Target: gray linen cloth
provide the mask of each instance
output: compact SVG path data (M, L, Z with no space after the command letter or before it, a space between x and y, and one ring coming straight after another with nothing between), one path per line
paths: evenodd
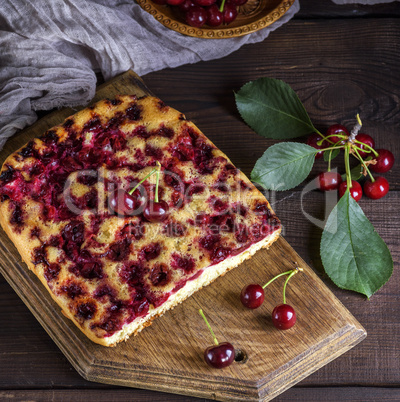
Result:
M106 80L122 72L132 69L140 75L170 67L223 57L245 45L265 40L269 33L290 20L300 7L297 0L285 15L272 25L255 33L239 38L216 40L191 38L166 28L131 0L1 0L0 5L0 150L8 137L37 119L35 110L48 110L56 107L85 105L94 97L96 85L95 71L101 71Z

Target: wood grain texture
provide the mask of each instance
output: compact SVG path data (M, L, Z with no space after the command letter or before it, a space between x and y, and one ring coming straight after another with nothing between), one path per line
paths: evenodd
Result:
M361 19L374 19L400 17L400 7L395 1L391 2L372 5L366 5L354 3L338 5L330 0L310 0L306 1L300 1L301 9L294 17L296 19L322 19L329 20L342 18Z
M398 48L400 41L400 23L395 19L363 20L365 19L341 20L328 20L292 21L271 34L263 44L245 46L231 56L228 69L223 62L217 60L149 74L144 78L153 92L165 97L170 105L180 110L184 109L188 118L194 120L208 135L212 141L229 155L232 161L248 175L257 159L262 155L266 148L277 141L256 135L243 121L236 110L233 91L238 91L246 82L265 76L284 80L297 92L316 127L323 132L332 124L339 123L352 127L355 123L355 115L359 112L364 125L363 130L373 136L378 147L385 147L389 138L391 150L400 161L400 142L399 138L400 106L396 88L400 87L400 59ZM384 176L389 180L392 190L400 190L400 178L396 168ZM325 166L323 161L318 161L313 170L312 175ZM180 92L168 93L175 87L181 88ZM337 165L344 171L343 163ZM305 142L305 137L296 140Z
M369 6L356 5L338 6L330 0L301 0L301 9L294 19L273 33L262 43L248 45L222 59L151 73L144 77L147 85L168 103L184 112L248 175L262 151L275 142L257 136L238 118L232 93L246 82L264 76L282 78L295 88L318 128L325 129L333 122L352 121L354 113L362 108L369 110L368 120L364 120L365 130L373 135L379 145L392 150L400 162L399 111L400 72L399 31L400 6L398 2ZM400 255L399 229L400 215L400 171L398 163L386 176L392 186L389 195L380 201L361 200L361 206L377 230L388 244L395 261L395 270L392 279L369 302L359 295L338 289L320 272L319 251L320 229L311 223L299 209L301 188L278 194L277 200L286 199L275 206L284 224L286 240L316 271L326 284L367 330L369 336L360 344L276 398L278 402L295 401L399 401L400 373L399 345L400 335L399 265ZM10 286L0 277L0 389L15 400L76 400L151 401L197 401L201 399L136 389L128 389L85 381L73 368ZM324 196L312 191L305 199L308 213L323 218ZM312 175L326 167L322 161L318 161ZM360 71L363 79L357 78Z
M60 314L60 310L34 275L19 261L20 257L9 239L0 231L0 271L32 312L76 370L87 380L112 384L129 386L221 400L269 400L351 348L365 338L366 332L282 237L268 250L259 251L253 258L207 287L173 310L168 312L142 333L123 344L111 349L95 344L82 335L71 322ZM241 289L248 281L262 283L279 273L292 268L298 264L305 270L292 281L287 294L299 317L294 331L276 331L268 317L274 306L281 302L281 286L275 281L268 290L270 298L259 312L248 311L240 305L238 298ZM231 343L247 357L243 360L222 371L214 370L205 365L202 356L203 350L210 344L209 335L196 311L201 307L205 310L216 328L223 328L222 336ZM112 98L119 93L142 94L143 85L131 71L98 88L97 98ZM11 149L22 137L32 138L41 134L42 126L54 121L55 116L44 117L42 122L21 132L17 139L11 139L8 145ZM1 154L1 158L5 158L10 150L6 149ZM59 117L59 122L64 118L63 112L58 111ZM240 327L235 318L241 316Z
M72 400L78 402L94 401L99 402L126 402L127 400L149 402L207 402L202 398L198 398L194 399L190 397L142 390L116 389L98 390L40 390L34 391L37 400L44 402L50 401L69 402ZM340 388L329 387L325 388L313 388L306 387L302 388L293 388L273 400L276 402L310 402L310 400L329 402L366 402L387 401L398 402L400 399L400 390L395 388L352 387ZM31 400L33 394L32 390L11 390L7 391L0 391L0 400L5 400L22 401Z

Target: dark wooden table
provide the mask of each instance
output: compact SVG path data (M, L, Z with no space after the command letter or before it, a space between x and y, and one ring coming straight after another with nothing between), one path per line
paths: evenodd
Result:
M400 276L398 267L400 258L399 231L400 176L399 172L400 154L400 3L372 6L338 6L328 0L301 1L301 11L288 23L271 34L264 42L247 46L223 59L151 73L143 78L150 89L167 103L183 112L199 126L245 173L249 174L256 160L274 141L259 137L244 124L236 111L233 93L248 81L267 76L284 80L296 90L317 128L321 130L336 122L353 126L356 112L361 114L364 130L375 138L378 147L392 150L397 161L393 170L385 175L392 189L385 198L375 201L363 198L359 204L390 248L395 262L395 270L390 282L369 300L356 294L338 289L323 275L319 254L321 230L305 217L301 209L322 220L324 216L324 195L316 192L308 193L301 202L301 187L272 196L271 201L284 226L284 236L294 248L323 278L336 295L368 331L367 339L347 353L321 369L278 397L277 401L400 401ZM90 383L79 376L4 279L0 277L0 399L26 400L127 401L196 401L196 398ZM324 167L324 162L318 161L310 178Z

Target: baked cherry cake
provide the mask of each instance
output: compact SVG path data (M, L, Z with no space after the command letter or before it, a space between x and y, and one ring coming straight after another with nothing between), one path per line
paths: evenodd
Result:
M212 142L185 116L154 97L117 96L115 100L104 100L75 114L9 156L2 167L0 178L0 222L28 266L38 277L65 314L92 341L107 346L112 346L150 325L153 320L252 255L261 248L269 246L280 234L280 223L266 199ZM161 219L154 221L142 212L155 198L156 193L167 209Z

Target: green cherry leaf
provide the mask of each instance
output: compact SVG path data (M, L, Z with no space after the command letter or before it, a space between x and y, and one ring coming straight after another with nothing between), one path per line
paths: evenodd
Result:
M357 165L350 170L351 179L355 181L358 181L363 175L363 167L361 163ZM343 174L342 176L342 180L345 181L346 181L346 174ZM368 161L373 159L370 155L369 157L364 160L367 161Z
M347 190L330 214L322 235L320 247L321 257L326 273L338 287L364 294L369 298L388 281L393 271L393 261L389 249L367 218L358 204L350 195Z
M350 175L352 180L357 181L362 177L363 173L363 168L361 164L356 165L358 166L353 167L350 171ZM343 174L342 176L342 180L345 181L347 180L346 174Z
M315 158L315 154L319 151L308 145L300 143L295 143L283 142L274 145L268 148L260 159L256 163L251 174L251 179L262 186L267 189L280 191L290 189L296 186L306 179L312 168Z
M332 160L338 156L340 152L340 150L338 147L337 149L329 150L325 151L323 155L324 161L329 162L329 160Z
M270 78L264 77L254 81L250 82L246 84L235 94L236 104L240 114L244 121L258 134L267 138L282 139L287 139L294 138L306 135L316 131L302 103L295 92L289 85L282 81Z

